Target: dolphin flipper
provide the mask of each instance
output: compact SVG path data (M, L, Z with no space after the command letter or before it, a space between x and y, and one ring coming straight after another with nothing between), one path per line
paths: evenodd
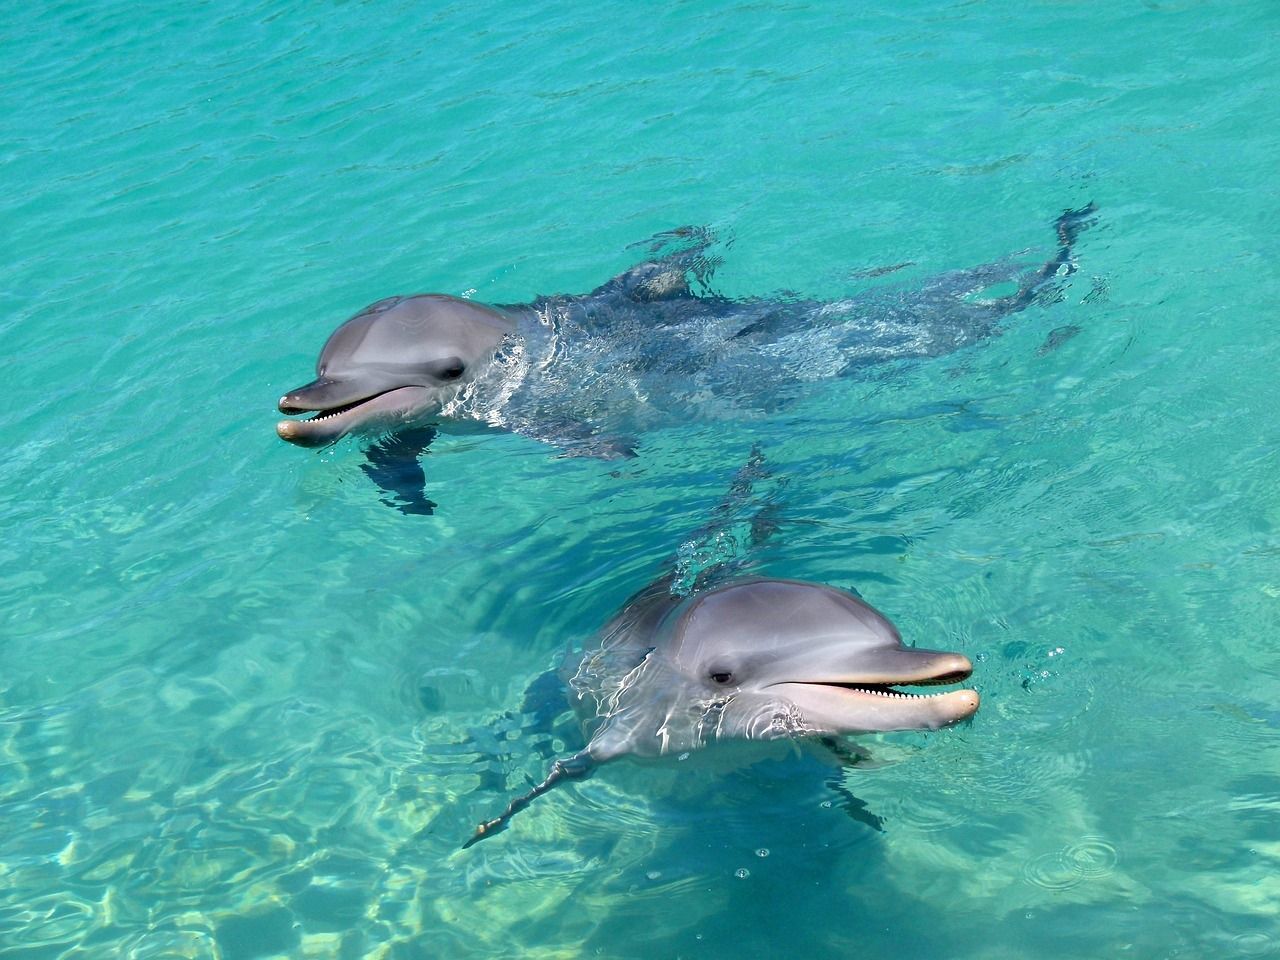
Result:
M361 465L361 469L385 493L393 499L382 498L383 503L410 515L432 515L437 504L426 497L425 490L426 478L419 460L437 434L433 427L422 427L403 431L372 444L366 451L367 462Z
M552 789L561 782L568 779L583 779L591 773L596 763L586 750L571 757L555 761L549 774L542 782L536 785L527 793L512 800L504 812L496 818L478 825L474 834L461 848L466 849L480 840L503 830L514 815L529 805L533 800Z
M532 744L545 759L551 759L557 751L552 745L555 740L560 740L559 752L564 750L563 742L581 741L581 733L575 725L565 726L559 723L565 713L571 712L572 708L561 670L546 670L526 687L520 711L521 733L525 735L535 734L540 736Z

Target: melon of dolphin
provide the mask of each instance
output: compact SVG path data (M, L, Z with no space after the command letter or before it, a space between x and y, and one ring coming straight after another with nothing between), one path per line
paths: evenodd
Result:
M315 414L308 419L281 419L276 428L281 439L303 446L327 445L348 434L403 434L399 445L373 447L374 477L405 504L422 503L424 478L415 461L438 428L451 431L508 430L557 445L566 454L610 458L634 455L634 438L648 429L691 419L735 419L766 414L784 405L818 379L851 375L889 360L942 355L997 333L1000 321L1034 302L1048 283L1073 270L1072 245L1094 209L1093 205L1063 213L1056 221L1057 253L1031 269L1013 259L943 274L912 290L877 288L843 300L727 298L706 290L712 267L709 233L687 228L660 236L650 258L586 295L541 297L528 304L488 305L441 294L393 297L374 303L338 327L321 350L314 381L286 392L277 405L284 415ZM983 300L980 292L1009 281L1015 292ZM396 459L413 462L397 473Z

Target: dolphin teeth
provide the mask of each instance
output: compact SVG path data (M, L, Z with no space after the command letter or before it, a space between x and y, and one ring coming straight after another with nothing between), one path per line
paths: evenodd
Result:
M922 694L906 692L888 689L877 689L873 687L853 687L861 692L877 696L889 698L908 699L929 699L944 696L945 692Z
M310 418L306 418L306 422L315 423L336 417L393 391L389 389L351 402L318 412Z

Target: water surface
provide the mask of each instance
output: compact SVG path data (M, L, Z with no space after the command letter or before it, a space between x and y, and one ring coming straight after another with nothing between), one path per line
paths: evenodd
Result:
M1268 3L631 5L270 3L6 5L0 90L0 365L6 396L0 421L0 953L26 958L644 956L1248 957L1280 955L1280 667L1280 505L1277 460L1277 9ZM383 295L431 290L505 303L590 289L637 259L628 245L686 223L718 232L721 293L833 297L1007 257L1050 253L1052 218L1093 199L1101 210L1060 300L1011 317L1002 335L955 354L832 384L775 416L651 430L634 462L568 460L514 435L442 438L425 460L436 517L405 516L380 504L353 443L315 455L274 438L274 399L306 377L331 327ZM843 772L809 750L738 750L649 766L623 762L544 798L500 836L463 852L459 843L569 744L519 733L525 687L604 621L708 516L755 441L787 484L780 532L757 557L762 571L856 588L919 644L961 650L975 660L983 710L960 729L870 739L874 763ZM833 777L886 823L881 833L847 814Z

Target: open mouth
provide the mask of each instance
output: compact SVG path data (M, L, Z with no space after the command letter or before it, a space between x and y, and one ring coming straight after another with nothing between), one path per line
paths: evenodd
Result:
M314 414L308 417L281 420L277 424L277 434L283 440L300 446L323 446L334 442L353 430L362 430L399 421L414 409L415 397L421 390L411 386L399 386L367 395L348 402L319 409L304 399L297 403L287 396L278 405L283 414L301 414L315 410Z
M312 416L303 418L304 422L319 422L336 417L355 409L391 392L391 390L387 390L344 404L324 410L318 411Z
M975 689L950 687L933 692L916 692L902 687L951 685L968 677L970 672L947 669L932 677L910 677L899 679L881 676L868 681L835 679L813 682L787 682L771 685L772 691L793 703L807 720L816 727L842 732L878 732L913 729L936 729L967 719L979 709L981 697Z
M304 413L315 410L314 415L294 420L281 420L275 426L275 432L282 440L305 447L321 447L337 441L352 430L361 429L392 413L402 398L389 396L404 388L396 387L320 410L305 401L295 403L284 397L280 403L280 413Z
M949 690L930 693L916 693L897 689L893 686L886 684L825 683L820 685L835 687L853 692L889 698L914 699L929 699L947 696L955 691ZM952 679L945 679L925 681L915 681L912 685L923 686L930 686L948 684L957 682L964 677L959 677Z
M316 410L315 416L303 417L301 421L293 422L318 422L322 420L329 420L370 402L374 401L380 397L384 397L393 390L399 388L393 387L352 401L348 403L341 403L336 407L327 407L322 410ZM308 407L294 407L292 403L285 403L283 400L280 404L280 413L308 413Z
M958 671L936 677L903 681L899 681L895 684L885 683L847 683L827 682L822 685L878 696L909 699L926 699L943 697L955 692L951 690L928 693L917 693L905 690L898 690L897 686L907 685L915 687L952 685L967 679L970 672Z

